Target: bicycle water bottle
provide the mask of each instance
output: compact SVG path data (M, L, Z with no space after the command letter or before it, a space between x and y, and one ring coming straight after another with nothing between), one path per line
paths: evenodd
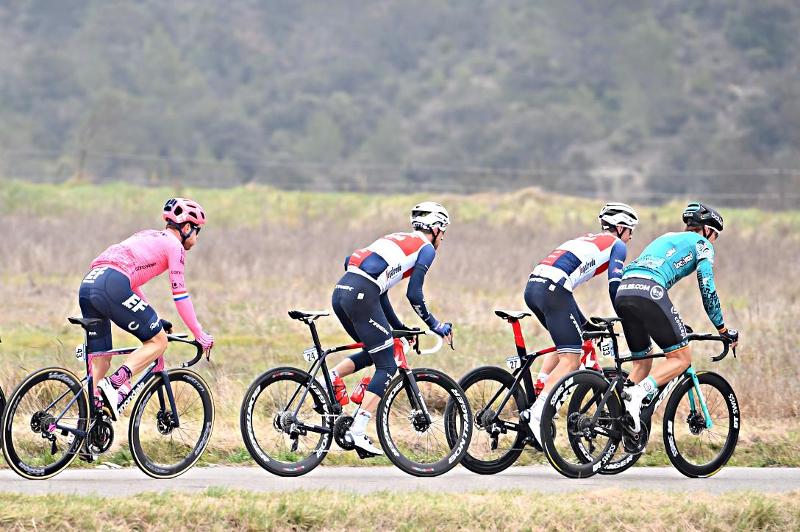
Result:
M355 388L350 397L351 401L356 404L361 404L367 387L371 381L371 376L364 376Z

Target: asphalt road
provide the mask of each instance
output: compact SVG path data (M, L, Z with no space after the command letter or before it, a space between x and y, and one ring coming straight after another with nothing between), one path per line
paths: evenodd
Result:
M294 478L280 478L254 467L196 467L180 477L170 480L153 480L136 469L109 469L102 466L96 469L70 469L47 481L31 481L23 479L8 469L0 470L0 491L27 494L97 494L105 496L127 496L138 493L171 490L199 492L211 487L222 487L262 492L289 491L301 489L325 489L365 493L381 490L455 492L511 489L546 492L575 492L609 488L718 493L733 491L784 492L800 489L800 469L786 468L745 468L727 467L715 476L707 479L688 479L672 468L634 468L616 476L596 476L588 479L572 480L562 477L547 466L513 467L495 476L480 476L458 467L447 474L434 478L415 478L390 467L319 467L305 476Z

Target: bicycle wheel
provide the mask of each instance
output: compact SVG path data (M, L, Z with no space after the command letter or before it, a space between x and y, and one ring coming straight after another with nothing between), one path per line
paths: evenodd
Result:
M597 372L589 370L580 370L569 374L556 384L546 399L540 426L543 447L548 460L559 473L570 478L584 478L594 475L612 458L620 444L620 437L615 427L622 413L622 406L617 392L612 390L602 409L600 400L590 399L583 404L583 408L570 412L568 404L576 393L592 398L596 396L602 398L609 389L610 383ZM583 439L586 447L591 447L594 451L588 455L574 452L573 445L575 438Z
M331 404L327 395L307 372L295 368L279 367L268 371L257 378L246 392L240 411L240 426L243 439L249 453L261 467L273 474L286 477L300 476L312 470L324 459L332 443L333 417Z
M45 368L30 375L18 385L10 397L2 420L3 452L9 466L19 475L28 479L48 479L64 469L76 458L82 439L64 428L56 428L56 425L85 433L89 414L89 406L80 379L69 371L59 368Z
M524 448L525 443L525 430L517 430L521 423L520 412L528 407L522 388L517 388L505 404L500 408L514 382L514 378L507 370L494 366L484 366L468 372L459 382L463 390L474 416L475 428L467 451L461 461L462 465L470 471L480 474L495 474L508 468L518 459ZM451 446L457 442L457 432L448 429L447 436ZM454 409L449 409L447 428L455 426L451 419L456 413Z
M195 464L203 454L211 435L215 414L213 400L209 387L199 375L187 369L172 369L167 372L175 406L173 411L164 381L160 375L155 375L146 385L134 405L130 421L128 435L132 457L137 466L150 477L161 479L173 478L183 473Z
M6 401L2 388L0 388L0 420L2 420L5 409ZM0 431L0 451L2 448L3 442L3 438L2 431Z
M378 407L377 428L379 438L386 455L398 468L413 476L428 477L441 475L456 466L468 449L472 433L472 416L470 407L460 386L451 378L442 372L431 369L413 369L411 373L419 391L418 395L412 391L411 381L407 373L401 372L390 382ZM456 435L453 445L448 441L447 430Z
M621 473L634 465L643 453L627 453L623 446L619 446L616 452L598 473L608 475ZM571 447L578 458L586 463L591 462L595 457L598 449L594 439L588 439L576 434L570 434L569 439ZM571 396L568 409L568 413L581 412L589 408L587 401L599 402L602 395L590 393L590 387L586 385L580 385ZM617 372L616 367L605 367L602 375L610 382L616 378ZM627 372L623 371L623 375L627 378Z
M733 389L725 379L716 373L698 371L697 376L712 424L709 429L706 425L706 418L700 406L692 379L688 377L682 380L670 396L666 406L663 421L663 434L665 447L668 457L674 466L685 476L695 478L713 476L728 462L737 444L740 427L740 415L738 403Z

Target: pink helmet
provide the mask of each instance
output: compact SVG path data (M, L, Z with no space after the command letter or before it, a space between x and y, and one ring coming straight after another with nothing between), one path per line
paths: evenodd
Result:
M205 213L199 203L187 198L172 198L165 203L162 215L163 219L178 225L188 222L198 226L200 226L206 223Z

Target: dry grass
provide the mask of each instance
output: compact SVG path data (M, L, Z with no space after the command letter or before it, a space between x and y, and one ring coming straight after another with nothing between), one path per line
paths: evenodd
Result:
M34 186L0 181L0 257L0 298L5 304L0 319L0 381L7 393L28 372L45 365L60 364L80 372L71 350L82 341L80 330L67 324L64 317L78 314L76 289L91 260L105 247L144 227L159 227L158 213L164 198L177 193L193 196L206 206L211 221L187 259L188 284L201 321L218 339L211 366L200 367L214 385L218 416L211 447L222 453L241 449L237 414L244 390L256 375L278 364L304 365L300 352L311 343L306 327L286 317L288 308L329 308L331 289L342 272L343 257L382 234L407 228L407 209L419 196L370 196L275 192L264 188L202 190L136 189L120 185L98 187ZM411 363L442 368L455 377L480 364L501 364L513 351L511 332L491 311L495 308L523 308L522 292L531 266L563 240L596 228L597 202L545 195L529 190L507 195L441 196L455 219L426 282L425 293L435 314L456 324L457 349ZM800 227L799 212L776 215L751 210L724 209L728 228L718 243L715 272L727 323L742 330L741 354L713 367L731 381L741 401L745 427L756 419L759 426L793 426L800 409L799 369L791 336L800 313ZM656 235L679 228L679 204L654 209L642 208L643 223L630 247L633 257ZM670 295L686 321L697 330L710 329L694 279L686 279L673 289ZM597 280L580 288L576 296L586 315L611 313L605 282ZM170 299L167 281L161 277L144 288L149 300L162 316L180 323ZM335 317L319 322L324 345L332 345L347 340ZM529 320L523 324L530 348L549 344L540 324ZM409 324L418 323L398 286L392 296L396 308ZM117 330L116 343L123 346L133 339ZM168 351L168 360L178 362L178 349ZM697 357L699 367L711 367L706 357Z
M0 527L6 530L58 530L71 529L94 530L300 530L313 529L334 530L357 529L390 530L609 530L797 530L800 525L800 508L796 503L798 492L784 494L732 493L722 495L665 493L653 498L651 493L632 490L596 490L591 492L551 494L510 491L490 493L402 493L378 492L367 496L327 491L302 491L269 495L212 488L201 494L175 493L145 494L126 499L68 496L42 496L0 495ZM611 507L608 501L620 501Z

